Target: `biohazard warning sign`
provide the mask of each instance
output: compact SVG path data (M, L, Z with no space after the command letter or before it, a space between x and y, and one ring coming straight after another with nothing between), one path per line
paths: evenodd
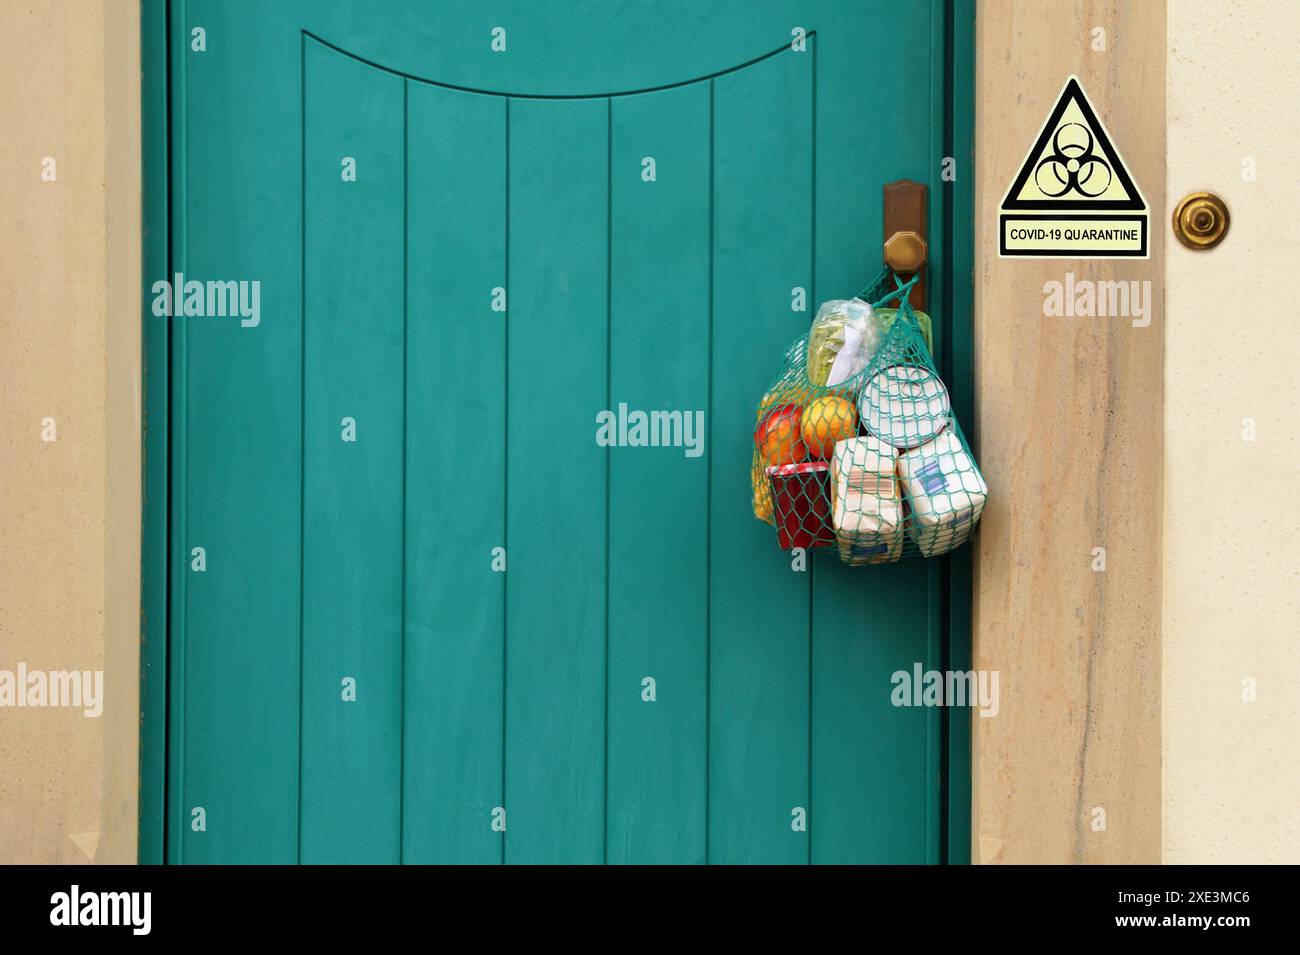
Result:
M1076 77L1071 75L1001 204L999 254L1005 257L1148 258L1149 209L1105 127L1095 113Z

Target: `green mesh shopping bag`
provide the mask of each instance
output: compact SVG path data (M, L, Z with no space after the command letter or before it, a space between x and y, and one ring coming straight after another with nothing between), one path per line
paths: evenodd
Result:
M759 404L751 470L754 515L775 527L781 549L836 547L842 560L853 565L893 562L909 554L940 555L965 542L978 522L988 491L953 412L947 392L931 357L929 319L907 303L914 280L903 284L887 268L854 299L824 302L808 333L787 347L781 371Z

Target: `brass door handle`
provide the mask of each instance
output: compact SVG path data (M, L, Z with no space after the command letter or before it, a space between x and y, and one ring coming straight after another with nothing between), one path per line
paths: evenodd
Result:
M928 247L924 238L915 231L906 230L893 233L884 244L884 258L889 267L898 273L911 273L917 271L926 263Z
M926 186L916 181L900 180L883 186L883 256L887 266L905 280L916 278L908 301L915 309L925 310L927 301L925 267L928 256L927 232L928 220Z

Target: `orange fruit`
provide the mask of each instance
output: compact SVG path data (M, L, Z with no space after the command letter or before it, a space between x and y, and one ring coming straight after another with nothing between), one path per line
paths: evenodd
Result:
M814 459L827 459L832 457L835 443L856 436L858 426L856 409L853 403L845 398L833 395L827 395L813 401L804 411L801 424L802 438L810 457Z

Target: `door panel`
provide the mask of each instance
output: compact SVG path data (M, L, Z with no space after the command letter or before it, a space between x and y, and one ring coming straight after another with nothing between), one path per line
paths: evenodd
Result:
M608 816L606 836L609 862L702 862L706 856L707 754L708 461L703 447L650 447L609 455ZM711 85L705 81L663 91L611 99L610 409L676 409L704 420L709 409L711 142ZM646 158L654 160L654 181L647 181Z
M807 834L793 829L793 812L809 808L809 573L792 571L792 557L774 547L772 529L752 516L749 469L755 409L797 327L807 315L790 316L793 287L809 289L812 277L812 53L785 52L715 80L712 419L710 578L710 862L807 862L809 855ZM787 317L792 321L757 319L756 314Z
M301 70L302 35L282 30L260 31L241 22L249 12L210 6L193 12L213 34L240 37L207 56L189 54L190 11L178 4L172 11L171 265L159 276L259 280L261 323L251 329L230 318L148 319L147 333L170 335L170 407L149 409L150 430L170 422L169 595L168 635L167 860L179 862L294 862L298 856L301 522L301 249L300 102L294 75ZM273 81L290 93L265 96L269 63L286 64ZM195 570L194 548L203 548L205 570ZM169 488L153 486L147 495L166 496Z
M505 857L510 862L601 862L603 854L607 455L594 441L594 413L608 404L608 104L605 100L512 100L509 112L510 161L507 361L507 571L505 786L508 817Z
M502 801L505 575L489 572L493 549L505 545L506 338L503 314L492 311L492 289L506 287L506 99L408 83L407 88L407 315L406 542L403 805L420 808L404 816L403 860L425 864L451 860L484 864L501 861L501 836L482 823Z
M304 45L304 396L302 641L301 852L302 862L396 862L399 842L402 665L404 366L403 275L404 243L404 81L309 42ZM343 180L344 158L356 160L356 182ZM344 701L347 680L355 681L355 701Z
M888 693L879 691L896 669L908 670L914 660L939 667L939 627L929 616L940 598L939 581L925 560L871 568L868 574L833 559L816 561L811 576L812 789L816 812L809 830L814 860L829 863L920 861L918 846L937 845L940 790L933 783L939 769L929 761L937 745L938 726L933 710L893 707ZM931 93L910 52L929 48L935 24L925 15L889 17L887 31L876 30L861 55L843 55L842 37L819 31L818 87L821 109L818 128L816 213L818 242L816 288L819 299L841 296L859 280L860 259L844 249L875 251L881 235L879 190L882 184L902 178L919 178L944 155L944 143L932 137L939 124L918 122L932 110ZM863 82L864 64L870 78L865 102L874 118L866 122L848 121L841 91ZM942 265L942 243L935 241L930 255L932 285ZM948 317L932 305L929 312L941 330ZM932 208L938 211L942 186L931 185ZM851 216L844 210L865 208L869 215ZM931 225L931 237L942 234L941 222Z
M172 2L172 269L198 279L261 280L261 323L186 318L171 325L171 594L167 849L168 861L781 863L939 860L941 744L937 711L892 707L890 674L943 661L942 564L921 562L852 570L819 553L803 569L750 513L749 461L756 403L820 299L852 295L879 266L881 183L907 176L939 185L946 75L944 5L851 2L595 4L386 3L382 17L361 3ZM598 413L622 409L704 421L702 442L608 447L598 440ZM943 238L931 244L934 298L946 284ZM937 337L969 334L933 305ZM931 235L943 237L942 197L934 196ZM206 547L207 570L192 569L192 547ZM809 32L804 50L790 47L792 27ZM506 28L506 51L492 50L494 26ZM206 51L190 48L193 28L206 30Z

